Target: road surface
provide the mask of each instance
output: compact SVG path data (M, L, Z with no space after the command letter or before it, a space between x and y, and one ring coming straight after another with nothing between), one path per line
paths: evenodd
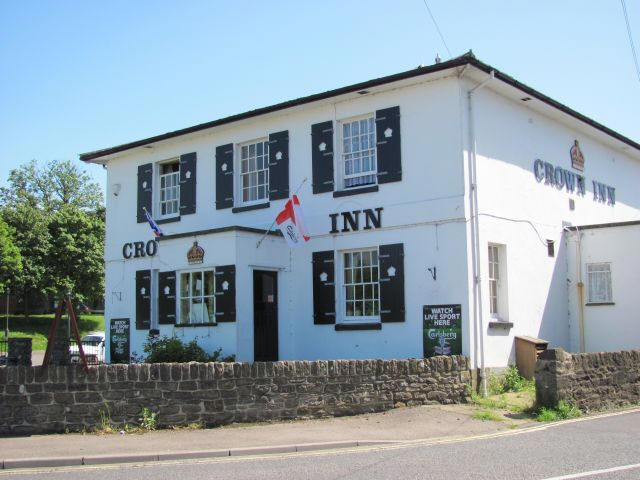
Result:
M0 480L16 479L53 480L113 480L117 479L172 480L219 479L227 480L260 479L286 480L291 479L361 480L384 479L531 479L541 480L598 479L608 480L640 479L640 412L632 412L560 424L550 424L528 430L487 435L454 442L409 444L380 447L359 447L355 449L263 456L226 458L142 464L111 465L13 471L0 471ZM213 448L211 444L202 448Z

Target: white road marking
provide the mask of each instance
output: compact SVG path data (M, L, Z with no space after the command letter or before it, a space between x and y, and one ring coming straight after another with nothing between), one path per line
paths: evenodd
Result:
M640 464L631 464L629 465L614 467L606 469L596 470L585 472L554 477L550 477L543 480L564 480L577 479L596 475L615 472L640 468Z

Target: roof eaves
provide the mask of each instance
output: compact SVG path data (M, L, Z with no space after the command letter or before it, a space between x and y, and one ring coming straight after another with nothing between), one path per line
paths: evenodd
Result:
M634 221L617 222L596 224L577 226L573 226L567 227L567 230L578 231L596 229L611 228L620 227L635 226L640 225L640 220L632 220Z
M108 148L80 154L80 160L87 161L92 160L156 142L238 121L304 104L358 91L393 82L464 65L474 58L472 54L468 53L448 61L395 74L315 94L230 116L170 132Z
M487 73L494 72L495 77L507 84L514 87L552 107L557 109L639 151L640 144L551 98L526 85L512 77L477 59L471 51L465 54L447 61L355 84L292 100L230 116L136 141L108 148L80 154L80 160L89 161L153 143L246 119L321 100L423 75L458 67L469 64Z

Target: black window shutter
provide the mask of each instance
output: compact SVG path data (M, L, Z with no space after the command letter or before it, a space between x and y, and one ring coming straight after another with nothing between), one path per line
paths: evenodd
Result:
M236 318L235 281L235 265L220 266L215 268L216 316L216 322L235 322Z
M379 246L379 266L380 270L379 274L380 296L380 314L382 322L405 322L404 284L404 260L403 243Z
M233 144L228 144L216 147L216 209L224 209L233 207L234 200L233 199Z
M334 170L333 137L333 121L328 121L312 125L311 129L312 143L312 188L313 194L328 192L334 191Z
M166 272L159 272L158 277L158 324L176 324L176 271L168 271Z
M145 214L145 208L152 215L152 195L153 173L153 164L151 163L138 166L137 207L137 223L142 223L147 221Z
M195 152L186 154L180 156L180 215L194 214L196 211L196 162L197 156Z
M377 150L378 174L378 183L386 183L400 181L402 176L401 163L400 110L399 106L389 108L376 111L376 128Z
M151 274L150 270L138 270L136 273L136 291L135 295L136 301L136 329L141 330L150 329L151 283Z
M289 136L288 131L282 131L269 135L269 200L285 199L289 197Z
M314 317L314 324L334 324L336 319L334 260L334 253L332 249L328 251L323 251L313 252L312 257L313 269L313 295Z

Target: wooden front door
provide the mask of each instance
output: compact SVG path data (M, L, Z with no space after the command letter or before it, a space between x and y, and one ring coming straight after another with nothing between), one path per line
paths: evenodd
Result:
M253 275L254 307L254 361L278 361L278 321L277 272L254 270Z

